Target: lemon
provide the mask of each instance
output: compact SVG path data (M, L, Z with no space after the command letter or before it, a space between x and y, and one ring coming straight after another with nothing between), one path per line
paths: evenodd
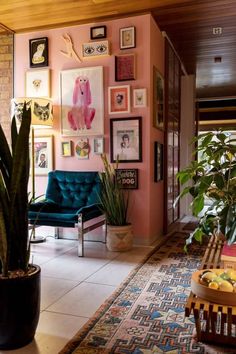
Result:
M231 283L226 280L223 280L219 285L219 290L229 292L233 292L234 289Z
M224 272L228 274L231 279L233 278L231 277L235 277L235 281L236 279L236 271L234 269L228 268L230 269L226 269Z
M219 284L217 282L213 281L209 283L208 287L212 289L216 289L216 291L219 287Z
M223 272L224 274L224 270L222 269L215 269L214 271L219 277Z
M206 284L207 284L214 280L217 276L214 272L209 271L209 272L204 273L201 277L201 284L202 282Z

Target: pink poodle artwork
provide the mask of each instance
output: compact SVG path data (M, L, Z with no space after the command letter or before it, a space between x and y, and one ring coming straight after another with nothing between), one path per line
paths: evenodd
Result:
M63 136L67 136L94 135L103 134L104 130L104 107L103 84L103 67L99 66L97 67L92 67L67 70L61 71L60 76L61 106L61 132Z

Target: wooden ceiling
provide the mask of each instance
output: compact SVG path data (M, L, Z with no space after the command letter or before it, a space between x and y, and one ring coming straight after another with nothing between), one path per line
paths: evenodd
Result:
M196 74L197 82L197 96L201 98L235 96L236 68L236 0L108 0L7 0L0 3L0 23L16 33L38 31L47 28L62 27L77 24L103 21L109 18L116 18L129 15L151 12L161 30L166 32L173 43L186 69L189 74ZM222 35L213 35L213 27L222 27ZM214 62L216 57L221 57L221 62Z

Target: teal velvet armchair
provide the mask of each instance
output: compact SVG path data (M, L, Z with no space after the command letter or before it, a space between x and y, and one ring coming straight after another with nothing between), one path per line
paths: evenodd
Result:
M98 173L99 172L63 171L56 170L49 172L45 200L37 203L32 203L29 208L29 225L42 225L47 226L77 228L78 230L78 256L84 256L84 234L100 226L105 223L105 217L97 219L99 216L103 215L99 207L100 179ZM94 221L89 226L85 227L85 223L90 220Z

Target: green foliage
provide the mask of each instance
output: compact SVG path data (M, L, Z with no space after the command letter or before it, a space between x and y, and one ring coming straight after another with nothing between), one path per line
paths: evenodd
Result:
M185 187L179 197L180 198L189 193L194 198L191 204L193 215L199 218L199 226L190 236L187 240L186 244L191 243L193 239L201 242L203 235L212 235L215 231L220 232L225 236L228 243L230 244L236 241L236 143L235 139L232 139L230 134L220 130L215 133L209 132L203 134L194 139L193 143L199 143L196 151L202 158L198 161L194 161L188 166L177 174L177 178L182 186L189 181L193 181L193 187ZM203 211L207 198L212 202L203 215L199 217L199 213Z
M5 135L0 125L0 274L6 278L10 271L18 269L27 270L29 258L28 225L28 197L29 161L29 138L31 119L30 111L26 109L24 104L22 122L18 133L15 118L13 118L11 126L11 148L8 144Z
M101 156L103 163L104 171L99 174L101 182L101 194L99 197L101 205L102 210L106 216L107 223L113 226L117 226L128 225L127 216L129 197L127 193L122 189L121 189L116 177L115 170L118 166L118 161L115 166L109 164L105 154Z

